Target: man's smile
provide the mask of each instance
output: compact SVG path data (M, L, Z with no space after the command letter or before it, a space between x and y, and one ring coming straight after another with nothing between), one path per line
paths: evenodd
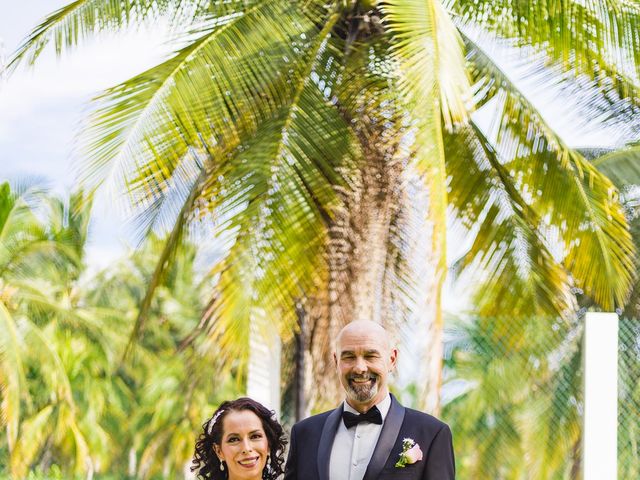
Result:
M353 375L348 377L348 381L352 388L356 389L361 392L363 388L369 390L376 385L378 377L374 374L370 374L363 376L357 376Z
M375 381L377 377L376 375L370 374L372 375L360 376L349 376L349 380L356 383L366 383L370 381Z

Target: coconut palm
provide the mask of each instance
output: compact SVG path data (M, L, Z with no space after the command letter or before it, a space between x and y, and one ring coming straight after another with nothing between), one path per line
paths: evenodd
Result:
M0 186L0 204L3 208L2 274L0 278L0 364L1 420L7 435L0 440L0 474L8 473L13 478L25 478L28 472L59 468L67 479L78 474L87 477L108 471L121 477L150 478L154 476L174 477L181 474L192 456L195 437L201 425L222 399L237 396L239 383L231 366L219 365L214 344L197 341L177 353L180 341L197 326L210 284L207 276L195 273L196 248L185 243L177 252L150 306L150 315L157 327L141 341L131 362L121 365L121 354L127 344L136 312L164 242L152 237L135 254L89 280L83 262L91 202L78 193L66 203L33 190L13 190L6 184ZM220 380L211 381L211 368L223 373Z
M201 425L211 414L222 400L238 396L241 384L231 365L222 365L216 356L217 346L205 341L197 341L187 348L179 349L179 343L198 323L207 293L210 289L210 279L194 271L197 251L194 246L185 244L176 254L150 306L150 317L158 324L141 341L131 362L120 365L121 349L111 359L112 368L117 369L108 380L110 388L119 392L120 403L115 407L105 406L105 427L112 439L118 438L116 452L110 464L103 467L103 471L142 478L174 478L181 475L192 456L196 437ZM165 241L153 236L139 249L99 274L84 300L96 309L116 311L122 328L117 345L122 348L126 345L131 327L147 285ZM104 334L111 335L109 325L117 319L110 319L101 326ZM212 376L212 370L220 374Z
M15 478L22 478L34 462L48 463L44 451L57 449L76 459L75 472L85 471L90 445L95 447L96 457L102 454L98 435L88 440L87 431L95 428L90 410L80 413L71 386L71 378L64 364L65 355L76 351L78 344L72 341L67 333L85 324L82 311L74 308L72 286L82 267L82 253L88 220L88 209L75 210L75 206L81 200L90 207L80 194L72 197L70 206L64 206L59 200L46 198L41 190L18 187L15 191L5 182L0 188L0 202L2 213L1 274L2 296L1 315L3 324L0 352L3 365L0 381L3 393L3 419L7 427L7 467ZM48 221L40 221L39 211Z
M516 479L527 478L580 478L581 466L581 431L583 402L581 366L582 360L582 321L530 317L525 321L515 322L510 317L479 319L460 323L452 332L451 353L446 364L451 370L451 387L458 395L444 407L457 438L458 466L461 476L477 478Z
M446 229L448 212L457 217L475 239L461 266L489 275L486 304L502 311L523 309L523 291L548 313L564 315L572 306L571 286L578 285L607 309L624 303L633 271L633 246L614 186L549 127L535 107L489 56L481 38L504 39L535 54L549 68L537 74L567 86L581 82L597 101L585 107L614 122L628 120L637 113L638 6L615 0L602 5L573 1L556 9L544 2L403 0L269 1L133 0L125 2L78 0L49 15L26 39L10 63L33 62L50 40L59 54L99 31L117 30L165 15L179 32L176 53L161 64L99 95L81 144L86 155L81 180L90 189L110 181L128 191L143 232L165 227L170 233L138 315L133 338L141 336L154 291L189 225L204 220L226 252L212 267L218 279L200 330L223 339L222 357L229 360L246 357L248 327L256 308L264 308L285 338L297 327L296 305L308 316L308 349L313 359L317 408L333 400L334 385L324 373L330 362L331 339L345 322L361 316L396 323L404 320L423 295L433 296L433 347L423 404L436 411L440 383L442 319L439 306L446 265ZM416 289L411 273L412 250L426 232L410 221L415 177L428 193L430 248L435 271L431 292ZM495 109L494 132L485 132L471 115L475 109L491 103Z
M449 353L446 365L449 372L447 390L455 392L454 397L444 408L458 439L459 467L462 476L482 478L580 478L583 398L582 392L583 314L588 308L597 308L592 299L579 294L581 310L574 312L574 318L539 317L541 309L532 295L523 290L522 308L513 316L493 318L485 317L456 321L457 326L450 331ZM620 379L619 470L624 478L637 474L637 446L634 440L638 427L626 418L634 414L640 404L637 387L638 285L634 281L634 287L624 309L620 323ZM608 175L623 192L622 201L631 224L634 243L638 245L637 187L640 183L636 162L637 147L632 145L619 149L581 149L582 153L594 166ZM481 299L488 288L482 283L474 285L478 311L487 313L500 311Z

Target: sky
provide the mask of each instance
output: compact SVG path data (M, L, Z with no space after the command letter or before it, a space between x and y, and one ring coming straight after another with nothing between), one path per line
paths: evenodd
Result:
M75 137L90 99L102 90L114 85L159 62L168 51L162 29L133 32L122 35L101 35L98 39L84 42L82 46L59 59L55 58L52 48L47 48L34 67L21 69L9 77L0 79L0 181L9 180L15 182L30 180L42 183L57 195L67 196L75 185L73 146ZM98 267L106 265L131 245L131 235L124 214L111 207L112 201L103 194L97 198L90 228L87 258L90 264ZM28 32L49 13L68 3L64 0L43 0L24 2L0 0L0 59L6 62Z

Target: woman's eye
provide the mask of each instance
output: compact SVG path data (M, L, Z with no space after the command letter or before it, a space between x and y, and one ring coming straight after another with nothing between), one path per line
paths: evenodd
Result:
M258 439L262 438L262 434L255 434L250 438L254 439Z
M238 438L236 437L231 437L233 438L229 438L228 441L230 443L238 441Z

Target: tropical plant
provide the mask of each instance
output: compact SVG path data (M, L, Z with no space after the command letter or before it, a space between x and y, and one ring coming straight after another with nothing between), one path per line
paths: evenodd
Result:
M16 479L24 477L30 465L38 459L46 464L48 460L41 452L57 450L71 457L76 456L75 472L86 471L85 459L89 456L89 445L96 447L94 453L98 457L103 453L96 435L93 442L88 440L87 431L95 427L90 415L82 417L71 387L70 375L64 364L65 357L78 348L77 340L70 338L69 331L84 325L84 311L75 308L73 286L82 268L82 257L90 204L79 194L71 198L70 204L66 206L58 200L46 197L42 191L32 188L18 188L14 191L5 182L0 188L2 230L0 283L2 292L0 307L3 326L0 342L0 359L3 363L0 378L3 394L3 420L7 428L6 446L8 457L7 468ZM74 209L79 202L85 202L85 209Z
M232 372L213 379L211 371L220 371L215 344L198 341L180 350L180 342L197 326L204 306L204 293L210 290L208 277L195 271L196 247L185 244L177 251L150 307L150 316L157 324L152 333L141 338L133 360L121 366L121 356L128 342L137 309L164 242L151 237L137 252L94 277L88 276L83 263L91 202L81 194L73 195L67 203L33 190L13 190L5 183L0 188L2 228L0 290L0 421L7 434L0 441L0 473L19 479L42 472L44 476L85 477L104 473L141 478L166 478L181 475L192 456L196 436L202 423L222 399L238 396L240 381Z
M444 412L455 433L458 456L457 464L460 477L508 479L541 478L580 478L582 459L581 455L583 398L582 393L582 319L569 320L541 318L517 319L504 317L458 321L458 326L451 330L450 354L446 362L447 370L451 372L450 383L445 388L454 392L455 397L445 405Z
M98 31L122 29L164 15L178 32L176 53L161 64L105 92L96 99L82 143L87 158L80 179L90 189L112 180L128 191L144 232L163 227L171 231L136 320L135 338L142 333L153 293L190 223L206 218L225 253L214 265L217 281L201 329L213 338L223 338L221 356L229 361L246 356L248 324L257 308L264 308L285 338L297 327L296 306L302 307L308 320L308 348L313 359L316 408L334 400L334 385L324 373L330 361L331 340L346 321L362 316L392 323L402 321L422 296L432 295L435 311L432 354L424 403L436 411L440 384L442 319L439 304L446 266L446 224L450 211L474 238L470 252L459 265L488 277L483 313L521 311L532 297L543 313L565 315L575 304L570 288L579 285L607 310L624 303L633 273L633 246L614 186L550 128L536 108L489 56L483 38L507 40L548 66L535 74L566 85L579 83L596 99L585 108L613 121L627 120L637 113L638 38L635 34L640 8L627 2L608 0L606 5L571 1L556 8L538 0L526 4L509 0L342 0L330 1L250 0L223 2L192 0L79 0L51 14L27 38L11 60L10 68L24 61L33 63L50 40L59 54ZM425 230L412 230L410 185L415 177L422 178L429 195L428 212L435 275L431 292L415 290L410 267L411 249ZM494 131L484 131L471 114L484 105L495 109Z
M164 244L164 240L152 236L141 248L97 276L94 285L86 295L86 302L98 309L112 310L120 317L105 323L102 328L109 330L108 324L123 326L107 334L118 335L119 349L110 360L115 376L110 379L111 388L123 396L115 408L109 407L105 428L112 438L119 438L118 454L108 472L127 474L140 478L174 478L181 475L192 457L197 433L206 419L222 400L237 397L241 391L242 380L235 375L232 367L222 365L217 355L218 346L206 341L193 342L187 347L181 346L181 341L195 328L205 307L203 302L210 288L210 279L195 270L197 251L193 245L185 244L176 254L150 306L150 318L157 322L156 327L141 337L131 362L121 364L121 355L126 343L149 278Z
M512 316L457 319L448 333L445 392L449 392L450 399L444 407L444 414L451 423L456 438L458 466L460 476L472 478L581 478L582 412L584 408L582 367L584 311L599 307L589 297L578 294L580 310L575 312L573 318L541 317L533 295L522 299L522 309ZM640 290L636 279L629 299L621 312L619 346L619 477L632 479L638 470L637 422L633 421L640 404L637 385L640 374L637 368L640 328L638 306ZM635 161L637 149L632 145L616 150L599 148L582 150L582 154L597 168L606 173L622 191L622 200L636 247L640 244L638 213L638 189L640 178ZM480 283L473 286L477 298L474 303L486 311L487 306L481 299L488 287Z
M640 428L636 419L640 406L640 320L640 283L636 277L629 299L622 310L619 325L619 400L618 409L619 413L618 436L618 470L620 478L633 478L640 475L640 447L638 441L640 434ZM622 192L622 201L630 221L632 237L636 246L640 245L640 198L639 194L640 176L637 159L639 150L638 146L632 144L620 149L609 151L589 152L593 164L600 170L609 176Z

